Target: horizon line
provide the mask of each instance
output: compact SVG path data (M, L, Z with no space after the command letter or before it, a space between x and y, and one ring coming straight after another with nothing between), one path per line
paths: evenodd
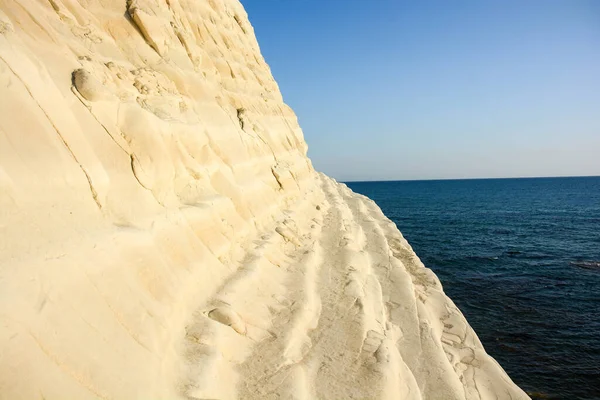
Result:
M566 175L562 176L527 176L505 177L479 177L457 178L440 178L408 179L394 179L372 180L340 180L337 182L346 183L357 183L380 182L412 182L435 181L452 181L475 180L497 180L520 179L544 179L567 178L600 178L600 175Z

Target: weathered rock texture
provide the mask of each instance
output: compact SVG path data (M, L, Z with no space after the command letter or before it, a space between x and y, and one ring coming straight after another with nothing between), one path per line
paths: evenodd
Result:
M313 170L300 127L292 110L286 106L260 50L243 7L235 0L7 0L0 2L0 399L196 399L265 398L514 399L527 397L484 350L458 309L444 294L436 276L423 266L396 228L372 202Z

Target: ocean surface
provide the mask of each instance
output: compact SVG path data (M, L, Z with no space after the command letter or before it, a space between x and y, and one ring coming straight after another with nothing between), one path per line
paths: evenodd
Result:
M515 382L534 398L553 399L600 399L600 177L552 178L374 182L347 182L351 189L376 201L386 215L393 220L424 263L438 275L447 294L454 300L478 335L487 351L499 362Z

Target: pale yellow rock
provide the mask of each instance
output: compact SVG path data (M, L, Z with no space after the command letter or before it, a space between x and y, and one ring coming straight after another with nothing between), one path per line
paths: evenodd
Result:
M230 327L240 334L246 334L246 328L245 324L238 314L233 310L229 307L223 306L225 307L218 307L212 310L208 313L208 317L214 320Z
M332 399L355 398L416 399L521 399L527 397L485 351L461 313L445 295L435 275L424 267L398 231L374 203L313 170L297 118L283 100L258 45L244 9L237 0L13 0L0 2L0 399L264 399L273 398Z
M86 99L90 101L109 100L111 94L106 90L101 82L88 71L82 68L73 71L73 83L78 92Z

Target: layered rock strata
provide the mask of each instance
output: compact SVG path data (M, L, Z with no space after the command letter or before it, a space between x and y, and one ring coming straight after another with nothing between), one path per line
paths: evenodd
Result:
M242 4L234 0L11 0L0 3L0 399L260 399L271 398L508 399L527 398L488 354L460 312L445 295L435 274L424 267L397 229L373 202L313 170L296 116L285 103L262 55Z

